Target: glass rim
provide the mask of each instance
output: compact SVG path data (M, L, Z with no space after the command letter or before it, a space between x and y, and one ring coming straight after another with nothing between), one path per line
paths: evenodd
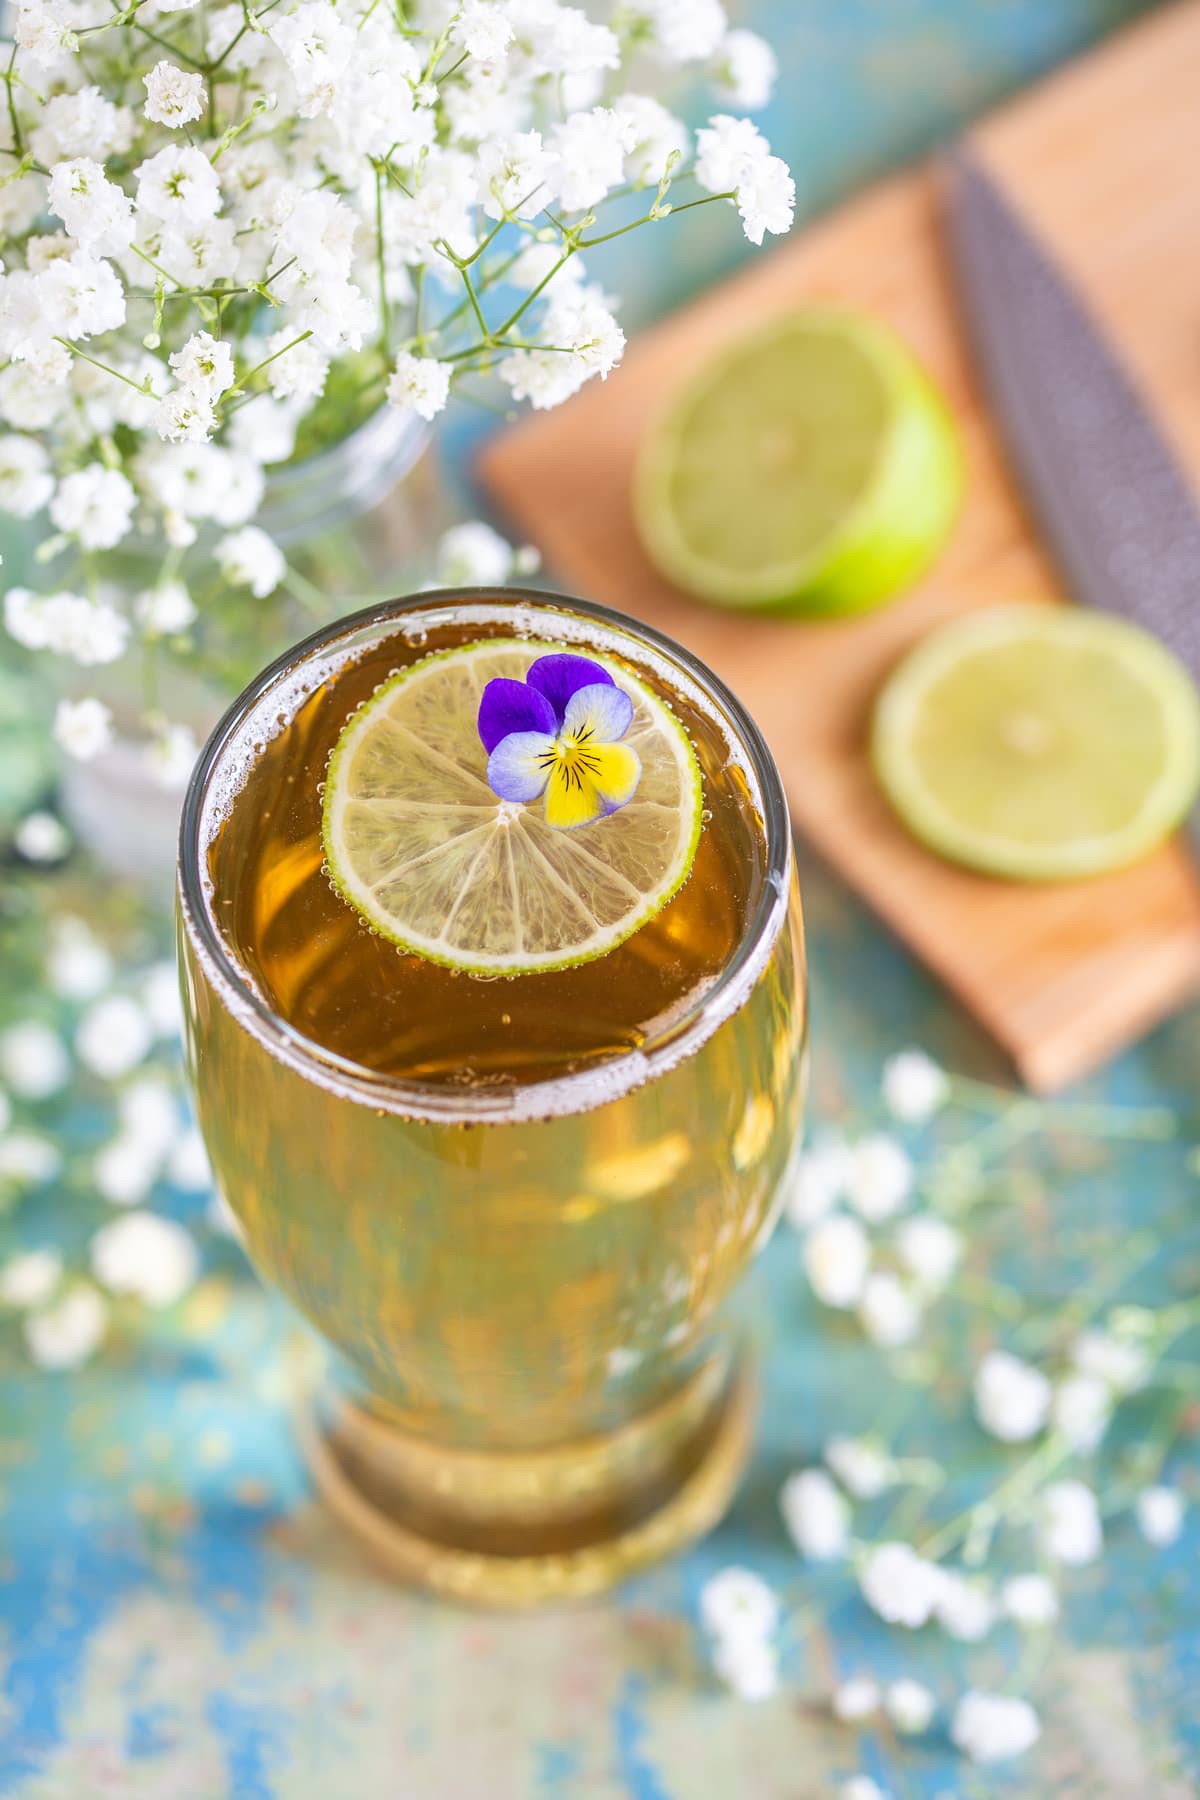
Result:
M347 1098L410 1117L463 1122L521 1121L590 1109L662 1074L697 1050L741 1005L762 972L787 916L793 851L790 818L777 766L761 732L732 690L699 659L658 629L608 607L546 590L508 585L433 589L377 603L337 619L294 644L257 674L225 711L207 739L188 782L179 826L177 882L181 919L221 1004L301 1076L327 1087L332 1081ZM510 1089L465 1090L371 1070L326 1048L291 1024L258 993L222 934L210 907L202 849L205 805L212 782L241 729L274 686L338 644L422 611L457 606L521 606L573 615L644 646L684 674L712 704L750 766L761 802L766 854L762 892L744 931L722 969L657 1036L598 1065ZM745 996L736 991L740 979L746 979ZM620 1071L625 1076L614 1088L612 1076Z

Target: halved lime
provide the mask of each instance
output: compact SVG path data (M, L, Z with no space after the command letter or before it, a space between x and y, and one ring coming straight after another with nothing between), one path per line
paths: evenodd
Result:
M808 309L775 320L706 363L688 382L644 441L635 473L634 509L641 542L660 572L687 591L718 606L835 615L867 610L907 585L939 549L956 514L963 482L957 437L940 395L905 346L888 329L868 318L840 311Z
M1079 608L1024 603L975 614L941 627L909 654L889 679L875 706L871 747L876 774L899 817L926 845L953 860L993 874L1044 882L1087 876L1130 863L1151 850L1182 821L1200 790L1200 697L1186 669L1157 639L1119 618Z
M631 936L666 906L691 871L701 828L702 788L699 764L687 733L663 700L627 668L587 650L633 701L633 721L624 739L638 754L643 770L634 796L619 812L575 831L547 826L540 805L500 801L489 787L476 720L484 687L494 677L523 679L536 657L562 651L562 644L494 638L431 655L388 680L347 722L330 760L323 806L323 836L328 870L343 896L376 930L414 954L475 974L514 975L572 966L601 957Z

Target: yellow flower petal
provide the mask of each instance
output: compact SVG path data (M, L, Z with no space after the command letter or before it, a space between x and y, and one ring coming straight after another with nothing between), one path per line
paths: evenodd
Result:
M590 754L589 775L607 811L612 811L626 804L632 797L641 775L640 759L634 750L622 743L611 743L588 747Z
M591 823L605 814L605 804L590 778L578 771L572 771L564 764L559 764L552 772L546 791L545 816L547 824L556 829L570 829Z

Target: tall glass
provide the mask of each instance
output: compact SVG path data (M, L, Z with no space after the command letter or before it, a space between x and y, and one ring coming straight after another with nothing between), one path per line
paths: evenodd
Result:
M776 768L756 727L722 683L686 652L647 627L581 602L504 589L394 601L319 632L264 672L229 710L201 756L185 804L180 846L179 911L189 1077L217 1180L262 1277L292 1300L332 1354L302 1413L303 1442L320 1492L381 1563L402 1577L479 1604L523 1604L598 1591L712 1527L727 1506L748 1452L753 1376L722 1303L773 1227L802 1112L807 1039L803 945L788 816ZM238 960L224 925L243 879L287 890L289 870L248 877L241 862L214 883L212 849L256 757L330 677L396 643L422 642L443 623L495 631L497 623L576 648L598 647L660 672L724 747L762 852L747 879L746 923L725 963L629 1051L533 1084L463 1086L382 1075L312 1040L274 1009ZM325 768L296 765L294 779L319 784Z

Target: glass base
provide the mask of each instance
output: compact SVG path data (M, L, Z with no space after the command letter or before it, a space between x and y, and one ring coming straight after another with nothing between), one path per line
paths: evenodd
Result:
M336 1517L388 1575L466 1604L499 1608L528 1607L601 1593L710 1531L725 1513L747 1461L755 1411L755 1384L747 1361L719 1356L706 1363L679 1393L617 1430L558 1448L524 1452L457 1451L405 1433L377 1407L318 1386L308 1388L298 1423L302 1447L317 1490Z

